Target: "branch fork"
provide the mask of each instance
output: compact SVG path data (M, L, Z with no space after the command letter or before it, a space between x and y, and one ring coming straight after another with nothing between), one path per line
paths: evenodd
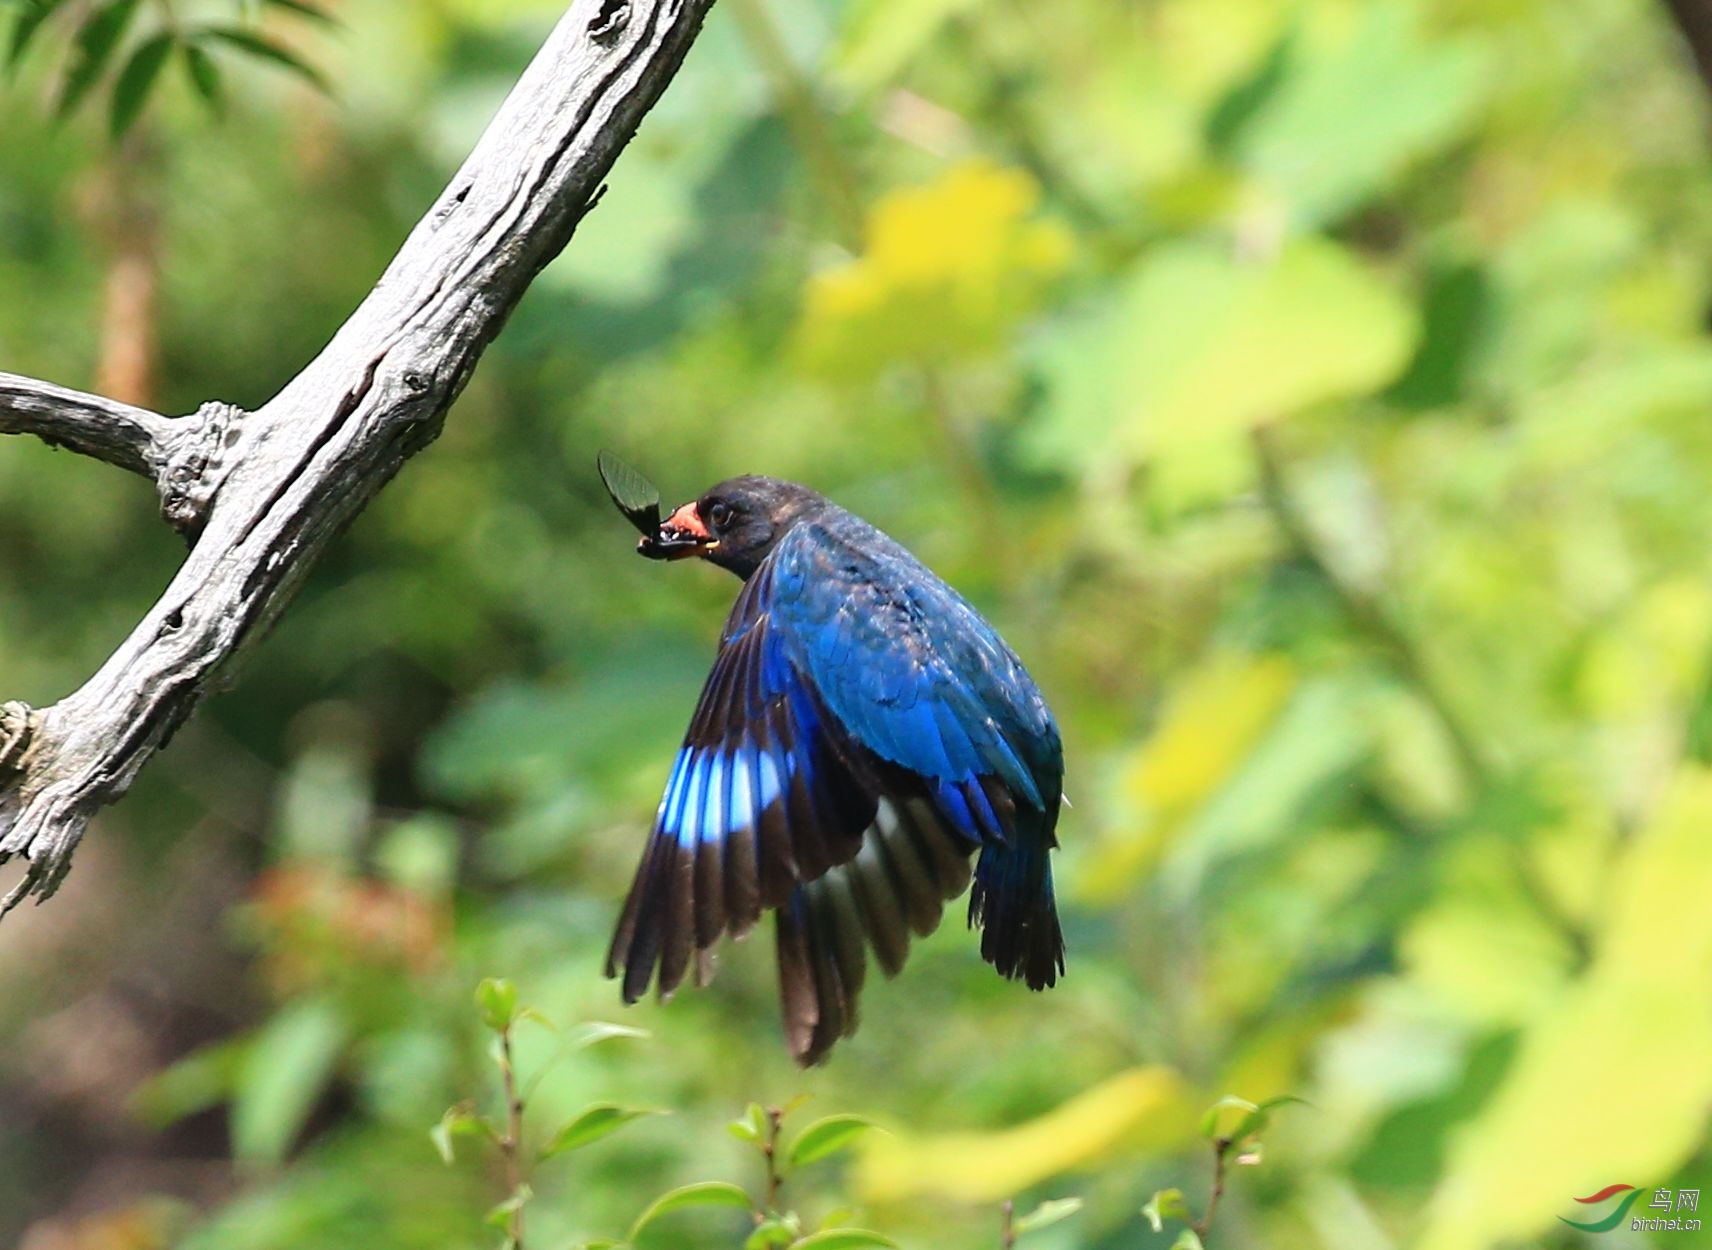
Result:
M371 293L315 359L254 413L212 401L190 416L172 417L35 380L0 372L0 434L24 433L145 476L158 487L164 518L192 544L182 568L122 645L84 686L49 708L0 703L0 865L17 856L29 862L22 880L0 900L0 916L27 897L53 894L93 813L125 794L137 774L284 609L322 551L409 458L433 440L472 370L538 272L559 252L596 201L612 164L681 63L713 0L575 0L442 196L417 225Z

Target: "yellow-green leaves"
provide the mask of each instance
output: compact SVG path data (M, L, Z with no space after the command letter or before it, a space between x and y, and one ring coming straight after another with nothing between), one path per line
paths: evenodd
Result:
M1278 656L1247 657L1230 655L1216 657L1194 672L1169 699L1155 731L1122 774L1123 797L1133 818L1115 830L1094 850L1074 879L1075 893L1093 902L1110 904L1130 892L1137 877L1153 869L1181 826L1242 764L1281 711L1297 681L1291 663Z
M1105 1165L1115 1153L1148 1154L1176 1149L1193 1135L1196 1102L1183 1079L1174 1069L1153 1065L1129 1069L1108 1078L1040 1117L1008 1129L929 1136L891 1135L871 1138L862 1145L857 1174L858 1188L873 1200L893 1200L920 1194L936 1194L966 1201L992 1201L1016 1192L1051 1176L1096 1162Z
M957 166L926 186L892 191L881 198L870 215L862 255L816 276L808 288L799 338L804 359L817 373L836 378L864 378L896 362L937 363L987 354L999 347L1021 317L1036 308L1049 283L1069 264L1072 240L1061 224L1033 217L1040 191L1027 174L976 160Z
M1581 1196L1617 1180L1639 1185L1664 1178L1693 1151L1704 1128L1706 1103L1712 1096L1712 1003L1704 989L1712 980L1712 877L1712 773L1693 769L1680 778L1651 824L1635 838L1610 879L1607 921L1592 968L1554 1007L1539 1014L1524 1034L1522 1047L1493 1100L1455 1139L1446 1173L1435 1194L1421 1250L1469 1250L1526 1239L1549 1226Z
M1415 5L1398 0L1349 7L1321 6L1308 10L1276 51L1269 81L1258 82L1252 93L1250 114L1231 127L1233 153L1264 195L1276 201L1285 217L1299 225L1314 225L1342 215L1388 185L1413 162L1451 141L1471 123L1484 90L1491 59L1475 40L1434 38L1424 34Z
M1187 241L1152 249L1111 301L1050 337L1042 358L1053 398L1032 437L1034 452L1045 462L1095 473L1116 460L1129 463L1200 449L1319 404L1371 394L1393 380L1406 363L1417 333L1416 312L1386 281L1338 243L1304 238L1288 245L1271 261L1244 263L1226 246Z
M835 56L834 73L847 84L859 90L871 90L886 83L899 69L909 62L949 20L977 7L982 0L860 0L847 20Z

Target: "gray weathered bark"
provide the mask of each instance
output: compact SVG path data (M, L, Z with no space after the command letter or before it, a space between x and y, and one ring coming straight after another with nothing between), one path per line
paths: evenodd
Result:
M414 453L431 441L482 353L539 270L559 252L598 197L602 179L682 60L713 0L576 0L437 203L412 233L376 286L319 356L256 413L209 403L193 416L172 418L10 375L0 375L0 433L27 433L151 477L160 489L166 518L194 541L186 563L129 638L83 687L47 709L0 703L0 864L17 855L29 861L23 880L0 901L0 915L30 894L46 897L59 885L92 813L124 794L140 770L220 679L244 644L267 629L330 540Z

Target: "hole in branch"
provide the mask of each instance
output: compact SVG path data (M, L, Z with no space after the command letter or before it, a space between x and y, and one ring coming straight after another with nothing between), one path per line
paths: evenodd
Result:
M600 9L590 24L588 30L591 37L599 43L610 43L621 33L628 21L630 5L628 0L603 0Z

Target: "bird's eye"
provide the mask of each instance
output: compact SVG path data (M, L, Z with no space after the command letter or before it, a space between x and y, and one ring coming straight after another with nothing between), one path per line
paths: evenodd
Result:
M727 525L732 516L732 508L724 502L715 502L708 510L708 521L716 529L721 529Z

